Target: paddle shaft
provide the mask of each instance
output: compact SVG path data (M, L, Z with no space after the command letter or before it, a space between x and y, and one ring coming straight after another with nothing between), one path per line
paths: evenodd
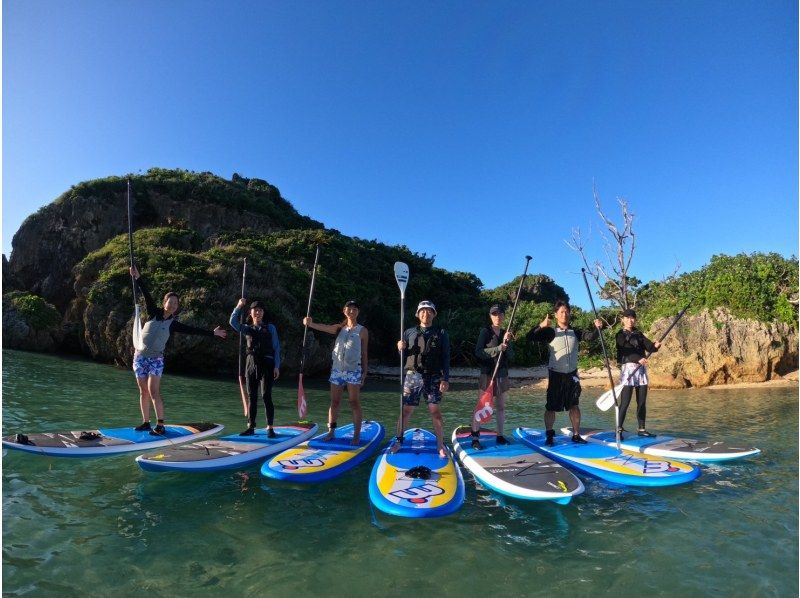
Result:
M310 317L310 313L313 297L315 285L315 280L320 251L320 246L317 244L316 249L314 263L312 271L306 317ZM307 323L304 327L304 333L302 343L300 370L300 376L304 373L306 354L306 344L308 329Z
M131 183L129 179L127 182L127 205L128 227L129 253L130 266L134 268L133 239L132 208L131 193ZM133 296L133 303L135 308L137 301L137 295L135 279L132 275L131 277Z
M530 256L525 256L526 261L523 274L516 294L510 318L506 330L511 331L516 311L524 282L527 276L528 267L532 257ZM498 355L492 375L488 385L487 384L487 389L492 388L494 381L499 370L500 363L504 352L502 350ZM506 341L501 338L501 344Z
M397 436L398 439L402 439L404 431L403 427L403 372L404 366L403 351L400 351L400 364L399 375L401 389L399 405L399 414ZM400 338L403 339L404 327L404 289L401 287L400 319Z
M249 397L247 397L245 385L243 349L244 343L244 336L241 330L245 322L246 316L246 309L243 305L240 315L240 325L239 338L238 357L239 361L238 374L240 389L240 393L243 405L243 409L245 417L249 417ZM242 284L240 297L245 298L245 288L246 278L247 258L243 258Z
M617 447L619 449L620 442L619 423L619 402L614 387L613 376L611 372L609 361L602 330L598 330L602 350L609 381L612 387L612 395L614 399L615 409L615 424ZM599 319L584 267L581 270L583 278L587 291L595 318ZM573 434L579 434L579 430L575 430Z

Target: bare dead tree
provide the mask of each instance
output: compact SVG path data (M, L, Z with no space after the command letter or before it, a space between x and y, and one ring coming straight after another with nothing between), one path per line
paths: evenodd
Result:
M602 209L599 196L594 186L593 193L596 211L605 225L606 233L600 232L603 242L603 251L605 255L605 263L597 260L590 263L587 253L586 245L579 228L573 228L570 241L565 241L567 246L579 253L587 271L596 284L601 298L615 303L622 309L635 308L637 293L641 281L630 275L630 269L636 246L636 237L633 227L635 215L630 212L627 200L623 198L616 199L621 209L622 223L618 226Z

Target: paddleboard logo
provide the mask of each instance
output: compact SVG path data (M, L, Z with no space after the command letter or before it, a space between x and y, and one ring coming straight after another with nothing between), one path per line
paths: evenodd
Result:
M679 472L680 468L673 466L669 461L656 461L638 458L631 455L622 454L610 458L606 461L613 463L617 463L646 475L650 475Z
M413 486L389 492L390 495L402 500L406 500L413 504L425 504L432 497L440 495L444 493L444 489L430 482L427 482L419 486Z
M425 443L425 434L420 430L418 429L413 432L412 437L412 448L423 448Z
M484 422L489 420L493 414L494 411L490 403L484 403L483 407L475 411L474 415L476 420L480 422Z
M301 459L289 459L279 460L277 463L285 470L297 470L307 468L321 467L325 464L325 460L320 458L303 458Z

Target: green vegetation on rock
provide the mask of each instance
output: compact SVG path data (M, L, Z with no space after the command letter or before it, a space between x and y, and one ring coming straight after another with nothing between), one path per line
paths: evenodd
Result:
M62 317L56 308L37 295L19 291L15 291L6 295L11 302L13 306L24 318L27 323L37 330L45 330L59 325Z

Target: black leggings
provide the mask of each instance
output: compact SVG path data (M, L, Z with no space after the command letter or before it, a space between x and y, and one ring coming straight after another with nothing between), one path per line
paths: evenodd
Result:
M265 367L258 370L254 368L250 369L246 372L246 389L249 399L249 422L251 427L255 427L258 404L258 399L259 389L262 396L266 410L268 426L272 426L274 421L274 406L272 397L273 375L273 367Z
M645 429L646 413L646 404L648 385L642 386L624 386L620 394L620 403L619 426L622 427L626 416L626 413L632 398L633 390L636 389L637 407L637 417L639 429Z

